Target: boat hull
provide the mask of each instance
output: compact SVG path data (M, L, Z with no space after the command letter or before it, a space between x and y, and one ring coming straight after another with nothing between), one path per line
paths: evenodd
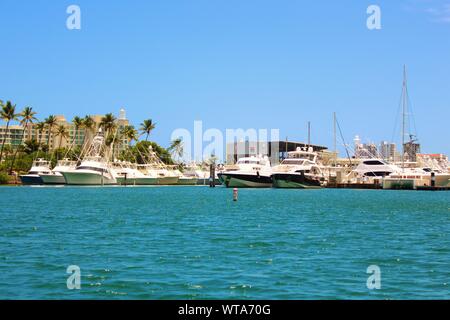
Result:
M61 174L42 174L40 176L44 184L66 184L66 182L63 175Z
M413 179L397 179L391 178L389 179L384 179L383 182L383 189L408 190L412 190L415 189L415 180Z
M122 177L118 178L117 179L117 183L123 185L156 185L158 184L158 180L159 179L150 177L132 178L128 178L126 179Z
M117 183L116 179L112 178L99 174L84 172L64 172L63 175L65 180L68 185L113 185Z
M158 177L157 180L157 184L160 185L176 185L178 182L179 178L178 176L174 176L172 177Z
M321 188L321 184L319 180L313 179L301 174L276 173L272 175L273 187L278 188L289 188L310 189L314 189Z
M178 177L158 177L160 178L152 177L130 178L125 179L124 177L119 177L117 178L116 179L118 184L123 185L174 185L178 184Z
M256 188L268 188L272 186L272 180L270 176L246 174L226 173L218 173L219 181L227 187L233 187Z
M197 185L198 181L198 178L179 178L178 182L176 183L179 185Z
M22 175L21 174L20 179L23 185L41 185L43 184L43 180L42 179L39 175L35 174L37 175L31 174L33 175Z

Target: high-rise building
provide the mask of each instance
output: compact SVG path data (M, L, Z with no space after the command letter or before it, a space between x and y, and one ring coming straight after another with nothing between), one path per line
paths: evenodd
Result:
M413 142L415 141L411 141L404 144L404 160L407 161L412 162L416 162L417 160L417 154L420 153L421 148L419 143Z
M386 141L382 141L380 144L380 154L383 159L387 161L392 161L390 162L398 161L399 156L397 152L396 144Z
M360 158L374 158L379 156L378 152L378 148L376 144L372 143L366 143L362 144L360 138L357 134L354 139L354 154L355 158L359 159Z

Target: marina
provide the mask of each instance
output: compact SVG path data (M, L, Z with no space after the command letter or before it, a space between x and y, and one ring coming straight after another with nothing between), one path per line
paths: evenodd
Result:
M421 154L415 134L408 132L406 125L410 114L406 70L404 66L401 102L402 124L401 138L402 146L400 155L395 152L395 145L385 143L381 145L383 154L379 153L375 145L362 145L359 136L355 137L353 151L345 142L335 113L333 113L334 151L329 151L327 147L311 145L311 127L308 121L308 143L278 142L265 143L267 154L257 154L255 146L261 145L260 141L249 141L236 143L226 149L241 150L241 155L226 155L227 163L219 163L215 157L200 163L173 162L172 156L180 157L183 153L182 140L174 140L171 147L166 150L145 140L145 145L137 143L132 150L131 141L137 139L137 131L126 122L125 109L121 108L118 120L111 114L96 118L98 125L93 127L96 131L85 131L80 154L70 159L66 157L72 150L73 144L65 150L64 159L58 160L52 169L50 163L56 153L52 153L50 159L36 158L27 173L19 175L21 184L26 185L130 185L181 185L185 186L208 185L212 186L221 185L228 188L251 188L312 189L325 188L342 189L439 190L447 190L450 186L450 175L448 158L440 154ZM337 145L337 128L344 143L347 158L338 158ZM151 120L145 120L141 129L147 138L154 125ZM121 148L115 147L115 141L125 137L129 144L122 144ZM82 120L80 118L79 126L87 122L93 123L94 118L87 116ZM17 173L14 179L9 179L10 183L18 184ZM164 161L158 153L166 152ZM46 140L50 141L50 129ZM251 144L254 152L249 152Z
M104 308L129 315L137 304L110 300L144 300L145 315L153 319L288 319L310 308L313 313L343 308L355 312L350 303L336 303L330 300L373 300L366 309L386 314L380 304L396 304L392 300L450 300L450 146L449 142L450 62L450 0L406 0L371 3L324 1L83 1L68 3L17 0L1 3L0 32L2 36L0 91L0 300L11 300L12 309L21 311L14 299L46 314L57 312L58 300L72 300L70 313L91 314L78 305L86 304L103 314ZM402 314L420 309L401 302ZM332 308L317 308L317 304L301 300L321 300Z

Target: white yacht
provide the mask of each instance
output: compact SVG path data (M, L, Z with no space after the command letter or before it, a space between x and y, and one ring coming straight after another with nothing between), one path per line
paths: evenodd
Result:
M258 156L244 157L239 159L235 165L231 166L226 166L223 171L218 173L218 178L221 183L227 187L271 187L272 183L271 175L272 173L269 157L259 155Z
M351 175L352 175L358 178L371 177L384 177L389 175L400 170L398 166L390 164L381 159L363 159L352 172Z
M272 169L272 177L273 187L278 188L320 188L324 180L324 176L317 162L316 163L318 155L311 147L307 148L307 147L302 148L298 147L295 151L288 152L287 158L282 161L280 165L276 166Z
M94 138L86 154L80 164L73 169L63 172L62 173L68 185L109 185L116 184L117 182L108 160L108 153L104 144L104 137L100 130L99 132Z
M145 178L145 175L138 169L138 165L130 162L121 161L117 161L112 163L112 168L113 174L118 184L123 185L133 185L140 184L138 180Z
M197 185L199 179L198 178L196 175L191 173L192 172L187 172L185 171L181 172L178 168L174 167L173 170L178 177L177 185Z
M183 174L186 176L191 177L195 177L197 180L197 184L200 185L205 185L209 184L209 180L210 174L209 170L204 169L201 165L197 165L195 162L188 164L184 169Z
M64 177L62 173L63 172L75 169L76 165L76 161L72 161L66 158L58 161L56 165L51 171L50 173L43 173L39 174L44 184L64 184L66 183Z
M450 173L440 171L429 168L405 168L391 174L383 179L383 189L405 189L410 190L415 189L422 186L429 187L433 186L438 187L450 187Z
M47 174L51 173L49 161L40 158L34 161L33 160L32 166L28 173L24 175L20 175L20 178L23 185L37 185L44 184L40 175L43 174Z

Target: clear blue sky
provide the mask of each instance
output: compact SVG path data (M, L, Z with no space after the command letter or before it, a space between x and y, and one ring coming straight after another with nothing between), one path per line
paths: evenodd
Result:
M158 124L152 137L163 145L168 145L171 132L177 128L192 129L194 120L203 120L205 128L280 128L282 138L288 136L290 140L306 140L307 120L312 122L312 142L333 147L332 112L336 110L346 139L351 141L356 133L365 141L392 140L401 89L403 63L408 66L410 96L415 115L417 131L424 152L441 152L450 154L449 134L450 104L450 1L439 0L367 1L208 0L122 1L44 1L2 0L0 4L0 71L0 99L14 101L20 107L31 105L42 119L50 114L64 114L69 120L75 115L117 113L123 105L131 122L137 126L145 118L151 118ZM66 7L71 4L80 5L82 13L82 29L76 32L66 29ZM366 28L366 9L372 3L382 8L382 31L371 31Z

